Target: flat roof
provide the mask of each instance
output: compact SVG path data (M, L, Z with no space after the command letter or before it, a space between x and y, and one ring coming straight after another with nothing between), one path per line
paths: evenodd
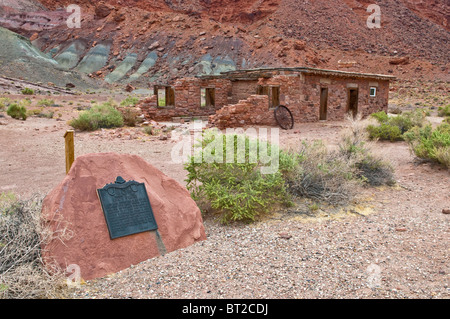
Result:
M218 75L204 75L198 77L205 78L228 78L238 80L242 78L249 79L256 79L262 77L270 77L279 72L290 72L307 74L316 75L331 76L340 77L351 77L388 80L393 80L397 77L388 75L378 74L364 73L335 70L324 69L305 67L287 67L285 68L268 68L246 69L231 71L223 72Z

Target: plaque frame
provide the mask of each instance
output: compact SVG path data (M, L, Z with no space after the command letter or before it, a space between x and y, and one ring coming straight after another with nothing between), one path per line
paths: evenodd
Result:
M106 184L103 188L97 189L97 194L99 198L111 240L136 234L149 231L154 231L158 229L151 204L144 183L140 183L133 180L129 181L125 181L121 176L118 176L115 183ZM131 200L119 201L122 196L127 198L130 196L137 201L140 211L133 210L133 205ZM133 219L137 219L141 221L134 222ZM127 202L130 206L124 207Z

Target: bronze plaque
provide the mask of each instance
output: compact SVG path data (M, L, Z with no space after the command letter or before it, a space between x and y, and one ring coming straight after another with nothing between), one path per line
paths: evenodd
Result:
M158 229L144 183L139 183L135 181L130 181L126 182L123 178L118 176L115 183L109 184L102 188L97 190L111 239L117 238L152 230Z

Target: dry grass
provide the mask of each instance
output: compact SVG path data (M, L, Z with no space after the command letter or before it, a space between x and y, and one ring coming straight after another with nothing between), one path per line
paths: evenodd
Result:
M299 151L301 160L296 173L289 182L290 190L296 195L313 199L332 205L344 205L353 200L358 191L358 186L368 185L372 186L391 185L395 183L392 166L380 157L373 154L366 129L366 124L359 119L348 118L351 125L343 133L337 150L329 150L321 140L310 144L304 143Z
M68 291L63 278L63 272L56 267L50 270L44 268L41 251L42 244L48 241L53 235L48 229L44 228L41 218L42 197L36 196L27 201L17 200L12 195L0 204L0 299L42 299L61 298L65 297Z

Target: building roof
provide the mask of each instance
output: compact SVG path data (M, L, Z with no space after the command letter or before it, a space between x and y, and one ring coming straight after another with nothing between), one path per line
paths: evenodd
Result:
M209 75L199 76L202 78L227 78L231 80L246 80L257 79L263 77L269 78L277 74L283 74L284 72L291 73L299 73L315 75L330 76L338 77L359 78L386 80L395 80L397 77L386 75L365 73L351 72L336 70L331 70L306 67L295 67L291 68L269 68L247 69L223 72L219 75Z

